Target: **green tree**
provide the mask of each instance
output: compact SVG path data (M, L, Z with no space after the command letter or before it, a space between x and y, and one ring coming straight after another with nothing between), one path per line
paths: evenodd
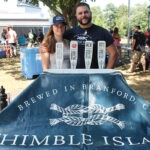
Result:
M140 25L142 31L145 31L148 27L148 17L147 6L146 4L142 4L142 5L139 4L135 6L136 7L131 8L131 21L130 19L131 25L131 29L135 29L133 28L137 25Z
M117 10L116 21L116 27L120 28L119 29L119 33L121 36L122 37L126 35L127 35L128 25L128 7L125 5L120 5Z
M119 28L119 32L121 36L121 37L126 36L127 36L128 30L128 6L124 5L120 5L118 8L116 7L112 4L108 4L106 7L106 9L104 11L105 18L108 22L108 26L111 27L117 27ZM133 30L136 25L140 25L141 27L141 31L145 31L148 27L148 14L147 5L146 3L144 4L138 4L131 8L130 19L130 29Z
M108 28L107 21L100 7L98 6L94 7L91 8L92 14L92 22L97 25L101 26L105 28Z
M117 11L117 7L114 7L116 6L112 3L110 3L106 5L106 9L104 10L105 16L106 19L109 27L113 27L116 26L116 19Z

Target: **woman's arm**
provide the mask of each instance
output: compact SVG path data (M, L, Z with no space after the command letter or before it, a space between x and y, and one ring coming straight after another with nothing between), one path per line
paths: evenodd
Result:
M42 45L44 44L40 44L39 49L40 54L41 53L42 64L43 72L48 69L50 68L50 54L45 46Z
M41 53L42 64L43 72L50 68L50 53L48 52L44 52L46 53Z

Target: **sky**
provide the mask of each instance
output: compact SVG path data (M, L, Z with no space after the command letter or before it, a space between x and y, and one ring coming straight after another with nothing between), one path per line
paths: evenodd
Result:
M92 2L89 0L86 1L90 4L91 8L93 6L100 6L101 9L105 9L105 8L107 4L112 3L116 6L117 6L117 7L121 5L121 4L128 5L128 0L96 0L96 2ZM147 3L145 4L150 5L150 0L130 0L130 5L131 7L137 4L142 4Z

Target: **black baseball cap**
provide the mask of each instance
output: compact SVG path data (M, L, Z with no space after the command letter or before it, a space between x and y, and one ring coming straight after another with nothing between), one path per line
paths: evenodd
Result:
M135 28L140 29L141 29L140 26L135 26Z
M53 19L53 25L57 26L58 24L63 23L66 25L67 24L64 18L65 17L59 16L54 16Z

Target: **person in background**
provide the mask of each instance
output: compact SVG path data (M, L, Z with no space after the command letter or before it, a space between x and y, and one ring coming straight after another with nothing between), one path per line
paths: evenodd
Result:
M10 47L10 57L16 56L15 57L17 56L16 46L17 48L17 44L18 40L17 42L17 36L16 32L11 28L13 27L8 27L8 32L7 36L8 40L8 43Z
M149 29L148 29L144 32L146 40L146 45L148 43L150 32L149 34Z
M134 32L134 30L130 30L129 36L130 40L132 40Z
M38 32L36 40L37 40L38 44L42 43L42 42L44 38L44 36L41 30L42 29L38 29Z
M7 29L3 29L3 32L1 34L1 38L3 43L6 44L7 34Z
M64 55L63 68L70 68L70 62L69 58L70 54L69 47L69 41L63 39L63 35L66 29L66 23L65 19L61 16L57 16L53 17L53 22L51 26L48 31L48 32L43 40L41 46L40 44L39 50L41 54L42 62L43 71L45 71L50 68L51 69L56 69L56 43L60 42L64 44Z
M9 58L10 56L10 46L8 45L6 49L6 58Z
M119 29L116 27L115 27L113 32L112 35L116 46L118 51L119 57L122 65L124 63L122 59L121 48L121 42L120 44L121 39L119 33Z
M113 31L113 28L110 28L110 32L112 35Z
M134 36L133 34L132 47L133 55L132 55L130 68L126 71L129 73L132 73L134 68L134 64L138 64L139 62L141 63L143 67L143 71L146 72L146 59L144 49L145 51L145 39L146 41L144 33L143 34L140 30L140 26L136 26L135 29Z
M148 33L149 31L149 35L147 34L148 37L146 39L146 48L150 48L150 30L149 28Z
M29 33L28 34L28 46L26 47L34 47L35 41L35 35L33 29L30 29Z
M79 24L80 25L71 29L66 30L66 31L64 34L64 38L69 40L69 41L73 40L78 41L78 53L77 68L85 68L84 53L85 45L85 41L89 40L92 41L93 41L93 53L91 65L91 68L98 68L97 48L97 45L98 41L105 41L106 43L106 49L109 54L109 60L106 67L108 69L114 68L118 55L116 47L115 47L113 38L109 31L108 31L105 29L92 23L92 13L88 4L86 3L79 3L76 7L76 19L78 20Z

